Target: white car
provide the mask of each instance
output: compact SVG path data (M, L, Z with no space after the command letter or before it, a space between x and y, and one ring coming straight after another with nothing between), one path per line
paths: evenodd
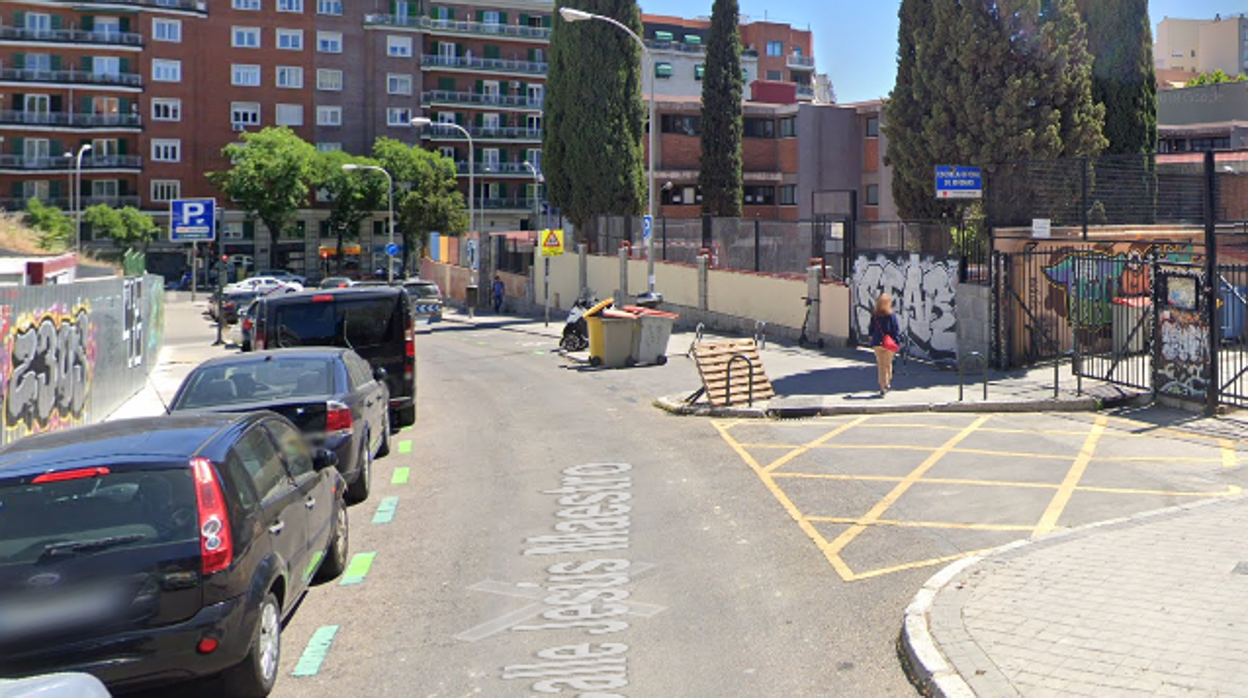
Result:
M83 673L59 673L18 680L8 680L0 679L0 698L109 698L110 694L103 684L93 676Z
M294 292L304 290L302 285L296 282L283 280L275 277L267 276L255 276L225 287L226 294L236 291L253 291L265 293L284 288L287 292Z

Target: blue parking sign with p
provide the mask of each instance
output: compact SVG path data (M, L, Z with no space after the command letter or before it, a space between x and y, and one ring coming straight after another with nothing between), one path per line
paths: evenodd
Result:
M216 237L216 215L214 199L186 199L172 201L170 205L170 239L174 242L192 242L213 241Z
M643 241L648 241L651 239L653 232L653 216L647 215L643 217L642 233Z

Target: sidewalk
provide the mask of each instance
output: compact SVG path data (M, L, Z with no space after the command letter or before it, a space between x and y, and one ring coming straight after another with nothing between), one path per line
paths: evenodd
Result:
M1243 639L1248 620L1248 552L1243 532L1248 529L1248 497L1197 503L1060 533L1034 542L1020 542L983 557L959 561L932 578L907 610L902 639L913 677L934 696L1055 696L1248 696L1248 646Z
M750 406L712 407L704 398L691 406L683 401L701 386L696 377L689 385L671 385L672 392L658 398L655 405L673 414L726 417L785 417L896 412L957 411L994 412L1023 411L1089 411L1132 403L1144 393L1085 378L1080 393L1069 364L1062 365L1059 390L1054 393L1054 366L1007 372L988 371L988 394L985 400L982 368L969 362L960 400L958 372L914 360L895 363L894 390L880 398L873 353L865 349L800 347L769 342L761 353L764 368L779 397ZM519 332L553 338L560 338L566 314L553 315L549 328L542 321L519 315L496 315L487 311L472 318L461 312L447 312L443 322ZM682 356L696 339L693 332L676 332L669 342L668 357ZM704 332L702 342L713 342L732 338Z

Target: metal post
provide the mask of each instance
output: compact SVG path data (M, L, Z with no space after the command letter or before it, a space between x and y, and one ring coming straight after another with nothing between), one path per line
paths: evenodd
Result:
M394 200L394 185L392 177L385 169L380 170L385 174L388 181L389 231L388 247L395 244L395 223ZM389 284L393 285L394 281L394 275L393 256L389 254L389 250L387 250L387 280Z
M86 152L92 149L91 144L82 144L77 153L75 171L75 191L77 203L75 207L75 244L74 251L77 256L81 256L81 241L82 203L81 187L82 177L82 159Z
M1089 170L1090 164L1088 158L1081 158L1081 206L1082 236L1084 241L1087 241L1089 236L1089 194L1088 190L1089 180Z
M668 249L667 240L666 219L664 215L661 222L662 238L662 244L663 248L662 255L662 259L666 262Z
M212 346L220 346L224 344L223 332L224 328L224 315L223 308L224 284L226 273L226 266L224 262L219 262L217 268L217 274L215 290L215 298L217 318L217 333L216 340Z
M192 241L191 277L191 301L192 303L196 302L197 284L198 246L197 241Z
M1205 153L1204 165L1205 187L1204 198L1206 273L1206 289L1207 296L1204 313L1209 326L1209 379L1207 383L1205 413L1210 416L1216 415L1221 390L1218 352L1220 345L1220 323L1218 319L1218 259L1216 221L1216 190L1217 178L1215 152L1209 151Z
M761 221L756 217L754 221L754 272L761 272L760 247L761 249Z
M550 319L550 295L549 291L550 273L550 257L544 257L544 285L545 307L545 326L548 327Z

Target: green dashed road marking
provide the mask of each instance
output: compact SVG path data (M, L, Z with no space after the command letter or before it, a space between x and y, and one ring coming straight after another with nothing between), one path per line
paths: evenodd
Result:
M412 442L409 440L403 440L398 443L398 453L403 454L410 454L412 451Z
M367 553L358 553L353 556L346 570L343 575L340 585L344 586L349 585L356 585L362 583L367 575L376 556L376 552L369 552Z
M339 626L322 626L314 632L291 675L296 678L301 678L314 676L318 673L325 658L339 629Z
M375 513L372 524L387 524L391 522L396 514L399 498L395 496L384 498L380 503Z
M410 476L410 468L406 467L400 467L395 469L392 475L392 484L407 484Z

